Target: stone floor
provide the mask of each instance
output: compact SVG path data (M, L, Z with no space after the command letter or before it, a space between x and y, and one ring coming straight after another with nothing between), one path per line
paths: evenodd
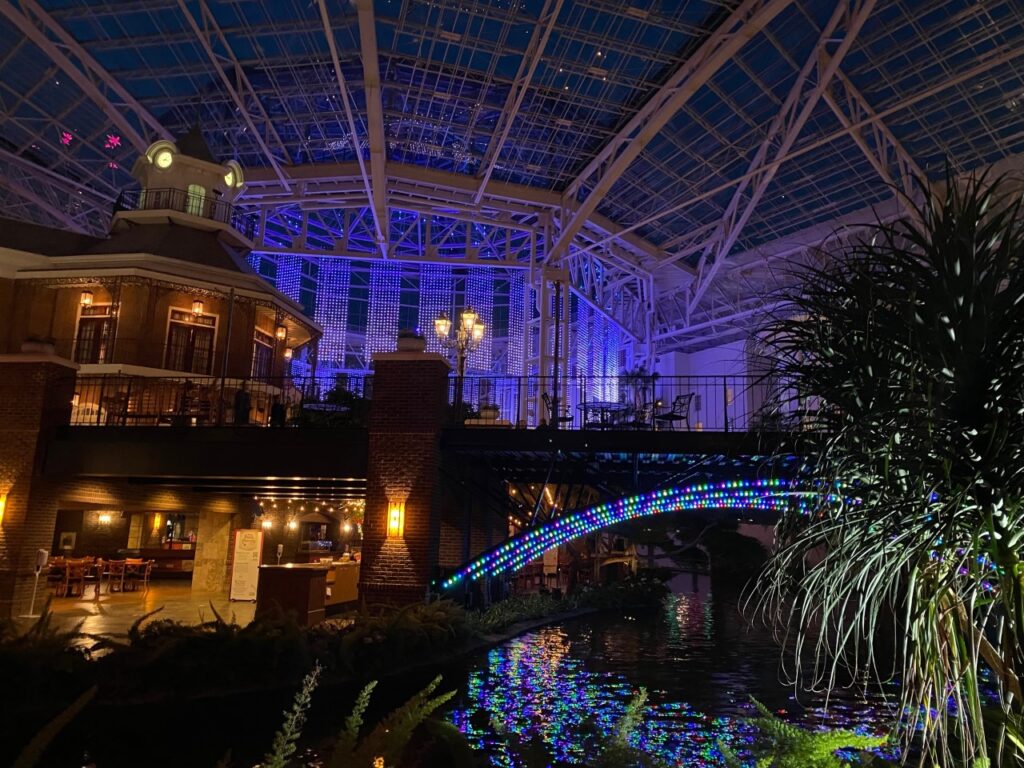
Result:
M256 605L251 602L230 602L224 594L193 593L188 582L172 580L152 583L147 591L107 594L105 586L97 601L92 587L87 588L85 598L52 598L51 609L55 620L60 626L69 628L82 621L81 631L89 634L125 635L133 622L143 614L161 608L153 618L168 619L191 624L214 620L211 604L224 619L244 625L252 620ZM19 622L29 625L33 620L21 618Z

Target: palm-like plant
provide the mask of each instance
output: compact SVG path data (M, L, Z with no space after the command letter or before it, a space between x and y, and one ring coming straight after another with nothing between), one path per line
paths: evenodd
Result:
M957 182L947 175L946 183L900 221L875 226L871 237L830 256L829 266L803 269L787 315L776 321L767 337L778 365L777 377L803 408L817 403L815 430L801 432L799 450L807 459L807 470L839 493L821 496L812 514L786 514L778 527L779 546L747 602L781 627L796 650L798 669L812 669L813 684L835 686L841 667L877 673L883 626L897 624L902 699L910 733L920 726L926 752L941 764L986 764L1012 753L1013 735L1005 732L1021 713L1021 677L1024 667L1024 225L1019 194L1010 194L1006 181L977 178ZM983 712L983 668L991 670L1002 717Z

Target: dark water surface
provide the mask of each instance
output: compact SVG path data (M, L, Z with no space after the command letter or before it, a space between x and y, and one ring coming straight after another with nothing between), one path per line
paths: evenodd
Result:
M494 727L529 738L542 739L556 760L587 766L594 741L579 736L594 729L607 733L625 710L626 704L641 686L648 690L650 715L638 731L635 743L674 766L720 766L719 739L742 750L754 735L745 719L752 715L751 695L788 720L814 727L840 727L867 733L884 733L892 707L879 692L844 690L832 693L826 713L824 695L795 692L780 680L779 650L765 631L749 627L733 604L699 589L671 596L661 612L633 616L604 614L529 632L471 660L450 719L468 736L475 747L489 752L493 766L515 766Z

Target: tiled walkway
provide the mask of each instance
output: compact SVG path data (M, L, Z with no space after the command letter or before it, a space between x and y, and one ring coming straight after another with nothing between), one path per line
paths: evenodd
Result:
M61 627L70 628L80 621L84 621L81 631L92 634L125 635L133 622L143 614L161 608L153 619L170 619L184 623L194 624L214 620L211 604L224 619L245 625L252 620L256 605L251 602L230 602L224 594L193 593L188 581L153 582L147 591L108 594L104 591L96 602L91 586L86 591L86 598L52 598L51 609L55 620ZM32 619L19 619L19 623L31 624Z

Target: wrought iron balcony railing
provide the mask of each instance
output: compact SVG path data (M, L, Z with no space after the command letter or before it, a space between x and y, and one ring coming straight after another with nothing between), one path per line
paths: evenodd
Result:
M206 195L201 195L179 189L166 188L162 189L123 190L115 202L114 211L169 210L189 214L228 225L251 241L255 236L257 223L255 215L244 211L231 203Z

